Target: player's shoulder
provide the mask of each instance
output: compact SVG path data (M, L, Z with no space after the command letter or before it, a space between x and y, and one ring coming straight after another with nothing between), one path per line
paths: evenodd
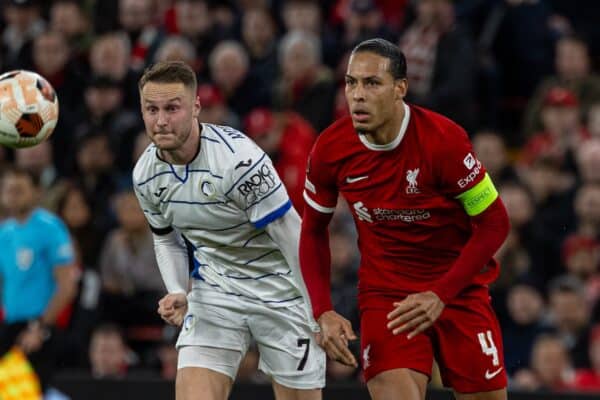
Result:
M153 170L152 165L157 162L156 151L156 146L151 142L142 153L136 163L133 170L132 175L133 180L134 184L138 184L146 180Z
M346 116L336 120L324 130L322 132L316 139L313 149L313 153L319 153L321 156L332 155L341 150L347 149L350 144L357 141L357 134L353 126L350 116Z
M201 145L210 148L207 152L215 162L221 165L221 169L228 169L240 162L248 162L248 160L256 161L256 159L265 156L264 152L255 142L242 132L232 127L228 126L202 123Z
M466 134L465 130L458 124L449 118L434 111L418 106L410 104L411 119L413 119L413 126L422 134L426 135L428 141L438 141L442 143L448 140L463 138Z

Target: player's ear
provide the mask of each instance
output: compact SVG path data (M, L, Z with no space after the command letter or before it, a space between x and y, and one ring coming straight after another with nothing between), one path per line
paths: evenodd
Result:
M396 79L395 82L395 86L396 100L400 100L404 98L406 96L408 89L408 82L406 78L401 78L403 79Z
M194 118L198 118L199 116L199 114L202 108L200 101L199 96L196 96L194 101L193 112L193 116Z

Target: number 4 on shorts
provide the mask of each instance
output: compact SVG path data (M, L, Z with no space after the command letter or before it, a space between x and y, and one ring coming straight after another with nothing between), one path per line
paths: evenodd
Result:
M298 347L306 346L304 354L297 368L298 371L302 371L304 368L308 357L310 345L310 339L306 338L299 338L297 342Z
M480 332L477 334L482 350L485 355L493 357L492 362L494 366L498 366L499 362L498 351L494 343L492 336L492 333L489 329L485 332Z

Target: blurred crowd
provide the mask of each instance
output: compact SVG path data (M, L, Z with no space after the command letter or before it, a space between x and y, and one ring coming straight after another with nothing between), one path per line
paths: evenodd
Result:
M31 171L39 180L42 205L62 218L75 242L79 275L78 294L61 324L64 341L60 356L60 368L84 370L99 378L139 374L158 375L172 380L176 371L175 329L165 327L156 313L157 301L165 291L156 264L150 231L131 189L131 169L148 142L139 111L137 81L146 66L160 60L184 60L198 73L201 121L232 126L248 134L271 156L297 210L303 209L302 191L307 154L320 131L347 112L344 96L344 75L349 52L360 40L380 36L398 44L408 58L409 102L436 110L463 125L471 136L476 153L491 175L508 209L512 228L508 239L497 255L503 270L491 289L492 301L500 319L511 389L558 391L600 389L600 75L600 4L593 0L223 0L0 0L0 71L28 68L44 76L56 89L60 102L60 120L50 140L32 148L15 151L0 147L0 167L13 164ZM337 310L359 327L356 305L356 273L358 258L351 216L342 201L331 228L333 302ZM263 382L266 378L256 371L259 356L252 348L240 369L240 381ZM328 364L328 381L361 381L361 372L332 362Z

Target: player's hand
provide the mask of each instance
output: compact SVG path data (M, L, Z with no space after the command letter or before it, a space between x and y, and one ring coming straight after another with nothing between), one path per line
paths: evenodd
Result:
M430 328L440 315L443 310L445 305L435 293L431 291L427 291L409 295L403 301L393 303L396 308L388 314L388 320L390 321L387 325L388 329L392 330L394 335L409 331L408 340Z
M356 340L357 338L349 321L334 311L325 311L319 318L318 321L321 331L317 335L317 342L326 352L329 357L346 365L356 367L358 366L356 359L349 349L348 344L349 340Z
M165 295L158 303L158 312L163 320L172 325L181 326L184 318L187 312L188 304L186 293L174 293Z

